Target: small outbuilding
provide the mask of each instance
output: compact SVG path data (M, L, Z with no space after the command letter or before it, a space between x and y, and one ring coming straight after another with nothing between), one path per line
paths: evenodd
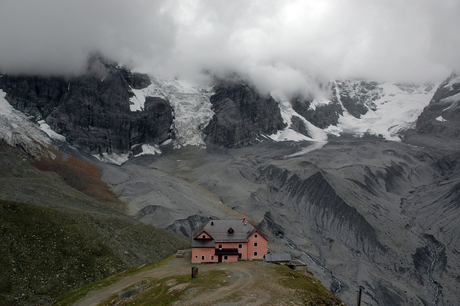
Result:
M290 262L292 258L290 253L274 253L270 254L266 254L265 257L265 261L268 262L284 263L288 263Z
M304 272L306 271L306 264L301 261L297 259L293 260L291 254L289 253L272 253L274 254L269 254L265 255L265 261L282 265L285 265L294 270L296 270Z

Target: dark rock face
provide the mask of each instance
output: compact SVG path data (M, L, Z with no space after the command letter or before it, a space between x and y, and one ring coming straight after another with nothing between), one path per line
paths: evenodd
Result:
M376 107L373 101L374 101L381 97L381 89L378 88L378 83L369 81L337 81L336 83L339 93L341 102L350 114L359 119L362 115L366 114L369 109L375 109Z
M319 128L326 128L331 125L337 125L338 123L339 116L343 115L343 110L340 105L336 99L332 101L332 103L325 105L319 105L314 109L310 108L312 101L308 99L304 99L300 97L295 97L291 100L291 104L294 110L302 116L308 121L314 125Z
M327 104L319 104L312 108L313 98L304 98L297 96L291 99L291 104L294 110L318 128L326 128L331 125L337 125L340 116L342 116L344 111L348 111L352 115L357 118L367 113L369 109L375 110L376 108L374 101L380 98L382 93L382 89L378 87L378 83L367 81L352 81L343 80L334 82L322 87L330 96L331 103Z
M434 95L428 106L426 106L417 121L416 128L417 132L426 135L432 135L450 138L460 139L460 76L453 74L442 83L441 83Z
M222 83L216 86L215 93L210 100L213 105L214 116L204 131L206 135L206 142L221 147L240 147L249 145L257 139L262 134L268 135L275 133L285 127L278 105L271 96L264 97L260 95L252 88L245 84L230 84Z
M171 138L171 126L173 122L172 110L168 101L158 98L146 98L145 110L138 112L131 112L129 99L133 94L130 88L141 88L151 84L148 76L140 74L134 74L124 68L115 65L99 57L93 57L89 63L87 75L67 79L63 77L40 77L3 75L0 79L0 88L7 93L6 99L15 108L33 117L36 121L44 119L54 131L65 136L68 142L89 153L127 153L134 145L144 143L157 144Z
M300 118L296 116L292 116L291 119L291 124L290 128L295 131L306 136L311 137L308 132L306 128L305 124Z

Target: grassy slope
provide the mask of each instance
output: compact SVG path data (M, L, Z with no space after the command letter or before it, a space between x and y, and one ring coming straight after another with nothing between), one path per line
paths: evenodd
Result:
M187 238L140 223L99 201L69 186L66 182L73 175L73 180L79 181L88 186L88 181L97 177L84 172L85 165L76 166L82 170L72 172L71 167L65 167L66 162L61 160L61 173L65 172L64 178L54 172L45 172L31 166L29 157L22 150L10 147L0 142L0 255L0 305L11 305L16 298L21 304L48 303L63 293L131 267L154 261L158 261L169 256L177 249L187 246L189 242ZM107 189L97 188L95 193L107 194ZM75 165L81 162L70 161ZM86 168L95 171L90 165Z

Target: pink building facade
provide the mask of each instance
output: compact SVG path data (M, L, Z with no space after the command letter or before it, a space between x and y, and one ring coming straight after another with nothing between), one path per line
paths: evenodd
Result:
M192 263L206 263L229 262L235 262L239 260L262 260L267 253L268 241L261 232L248 222L244 222L241 220L211 220L206 224L197 229L192 235Z

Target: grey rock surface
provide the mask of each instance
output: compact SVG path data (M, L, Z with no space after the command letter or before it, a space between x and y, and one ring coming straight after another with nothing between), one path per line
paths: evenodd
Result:
M170 228L177 232L182 227L187 233L189 224L196 223L196 211L200 211L199 215L210 218L220 213L219 218L235 218L222 208L216 210L216 201L207 203L191 200L190 194L197 198L212 193L233 211L254 221L269 238L269 249L274 252L289 252L306 263L309 269L333 292L349 304L354 304L358 287L364 286L363 305L428 305L432 303L445 305L460 298L458 287L460 241L456 236L459 230L456 220L459 216L458 195L460 180L460 167L458 152L444 148L438 152L406 144L373 139L337 139L320 149L303 156L286 158L293 150L291 146L265 142L245 148L222 150L182 150L153 159L134 159L119 169L130 173L131 179L136 179L138 163L143 163L143 180L161 184L162 193L174 193L175 197L156 202L163 208L155 208L154 213L161 210L179 212L181 216ZM145 193L128 182L113 187L120 196L125 196L125 185L130 185L130 203L136 203ZM203 188L190 193L175 186L162 185L165 176Z
M290 101L292 106L294 110L308 121L317 127L321 128L325 128L331 125L338 125L339 116L343 115L343 109L337 99L333 99L331 104L325 105L320 105L315 108L311 108L312 100L313 99L303 98L300 96L295 96Z
M245 83L236 83L223 81L215 87L215 93L210 100L213 105L213 109L215 114L207 126L204 131L206 135L206 142L219 147L241 147L249 145L253 143L258 139L260 135L270 135L275 133L285 127L278 105L270 95L262 96L256 90Z
M419 116L416 127L417 132L426 135L433 135L442 136L446 138L460 139L460 77L455 73L440 84L428 106L425 107L421 115Z
M33 117L35 121L44 120L56 132L65 136L68 142L83 151L91 154L114 153L127 153L136 145L145 143L158 144L173 137L171 128L173 117L171 105L165 99L148 97L143 111L131 112L129 98L133 95L131 88L141 88L149 85L150 81L147 75L136 74L96 55L90 59L87 72L84 76L70 77L43 77L3 75L0 79L0 88L7 93L6 99L15 108Z

